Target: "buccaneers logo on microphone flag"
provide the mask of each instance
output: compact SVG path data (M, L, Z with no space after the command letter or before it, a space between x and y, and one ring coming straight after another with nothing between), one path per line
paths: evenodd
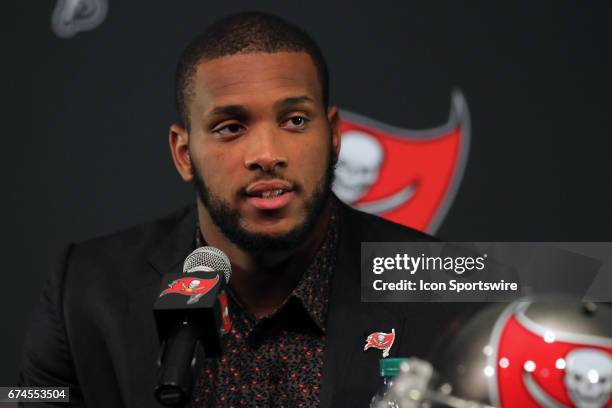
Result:
M424 130L412 130L395 127L346 111L341 111L341 149L336 169L333 190L341 200L355 208L422 231L433 233L438 229L451 205L460 184L467 159L470 136L469 114L466 101L461 92L455 91L452 97L451 109L448 122L440 127Z
M212 279L204 279L196 277L187 277L178 279L173 281L169 284L169 288L162 291L159 297L172 293L176 293L188 296L191 296L187 303L190 304L197 302L199 298L209 292L212 288L216 286L219 281L219 274Z
M394 341L395 337L395 332L393 328L391 333L375 332L369 335L366 340L366 343L364 347L364 352L370 348L374 348L379 349L383 351L382 356L384 358L388 357L389 353Z

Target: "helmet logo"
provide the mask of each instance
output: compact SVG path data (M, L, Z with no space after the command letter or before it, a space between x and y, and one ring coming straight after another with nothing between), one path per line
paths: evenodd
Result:
M612 338L559 330L547 323L535 320L526 313L532 302L519 301L508 307L498 319L490 343L494 351L489 354L486 375L489 381L489 390L492 403L497 406L538 406L556 408L572 407L581 408L612 408Z
M570 400L579 408L601 408L609 401L612 390L612 358L606 353L600 350L588 348L581 348L571 351L565 358L566 364L564 382L569 392Z

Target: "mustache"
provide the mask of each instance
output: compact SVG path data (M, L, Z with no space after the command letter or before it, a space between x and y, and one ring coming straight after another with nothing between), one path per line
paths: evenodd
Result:
M291 179L279 174L275 171L268 171L253 178L246 183L239 189L238 194L244 197L248 197L247 188L251 185L257 182L266 181L281 181L289 184L294 192L299 192L303 189L301 183Z
M298 193L302 191L303 187L301 183L286 177L281 174L276 170L272 169L273 170L264 170L254 177L238 190L238 195L242 197L248 197L247 188L254 183L262 181L269 181L273 180L286 182L291 186L293 191ZM333 149L330 139L330 152L327 167L327 174L324 176L329 178L329 185L331 186L335 177L335 171L338 161L338 156Z

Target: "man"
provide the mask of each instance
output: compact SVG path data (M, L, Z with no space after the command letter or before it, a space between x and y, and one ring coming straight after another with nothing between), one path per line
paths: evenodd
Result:
M224 251L231 261L230 304L232 331L223 338L224 354L220 360L207 360L194 389L193 406L300 406L349 407L366 406L379 385L378 372L379 349L363 350L367 336L375 332L396 333L389 356L426 356L450 317L445 305L360 303L360 242L430 240L424 234L351 209L340 203L331 193L334 166L340 149L338 108L328 105L329 84L326 65L318 46L298 28L274 16L257 13L243 13L224 18L192 41L180 58L176 79L176 97L180 123L170 126L169 143L176 169L184 180L194 185L197 192L196 208L189 207L156 222L70 247L64 266L51 276L28 337L21 377L21 385L70 386L72 400L93 407L157 407L153 394L159 348L151 308L158 294L161 274L180 271L184 257L198 245L211 245Z

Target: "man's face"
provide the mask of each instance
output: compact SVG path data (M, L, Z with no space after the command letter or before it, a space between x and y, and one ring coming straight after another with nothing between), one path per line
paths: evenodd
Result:
M337 129L329 124L337 121L336 110L325 111L319 79L313 63L307 53L283 52L279 53L254 53L229 56L207 61L199 65L195 79L195 91L189 106L191 129L189 136L189 151L194 174L194 182L200 199L213 221L229 240L246 250L255 251L265 249L290 249L307 237L320 215L329 196L333 172L333 165L339 149Z

